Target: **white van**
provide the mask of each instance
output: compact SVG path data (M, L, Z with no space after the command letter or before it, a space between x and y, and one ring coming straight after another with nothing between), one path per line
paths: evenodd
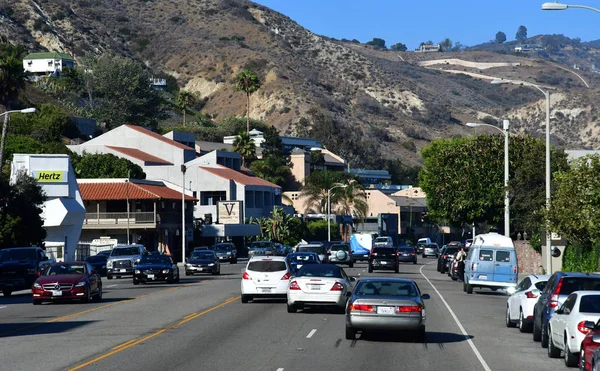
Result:
M518 274L518 264L516 252L511 238L495 233L476 235L469 250L465 263L464 281L463 288L468 294L472 294L474 288L488 288L494 291L501 289L507 290L516 286Z
M386 247L393 248L394 246L392 237L388 236L383 236L381 237L377 237L374 242L374 247Z
M426 245L426 244L430 244L432 243L430 238L420 238L422 239L418 239L417 244L417 245L421 244Z

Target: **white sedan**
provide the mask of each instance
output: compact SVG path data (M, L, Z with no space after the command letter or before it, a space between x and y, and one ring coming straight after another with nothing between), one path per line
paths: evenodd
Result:
M330 264L313 264L302 266L290 280L287 293L287 309L289 313L294 313L306 305L311 306L315 305L332 306L337 307L340 312L344 311L348 297L347 293L352 291L352 283L356 279L347 276L343 269L336 265Z
M507 327L513 327L517 324L520 332L531 332L533 323L533 309L550 276L551 275L528 275L515 287L514 292L507 300L506 319L506 323Z
M578 365L581 344L584 338L590 330L585 325L586 320L595 323L600 319L600 291L575 291L569 295L560 308L555 311L555 315L550 319L548 331L549 335L548 356L552 358L559 357L563 351L564 353L565 366L574 367Z
M286 296L290 275L290 269L285 257L273 256L266 256L254 256L250 258L245 269L243 271L241 283L241 302L246 303L257 298L265 298L282 297Z

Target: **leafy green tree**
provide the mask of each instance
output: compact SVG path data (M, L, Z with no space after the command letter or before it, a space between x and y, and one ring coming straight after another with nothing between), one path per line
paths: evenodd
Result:
M373 38L372 40L366 43L366 45L370 45L373 46L377 48L386 49L386 43L384 39L378 38Z
M407 47L405 44L401 43L397 43L391 46L391 50L395 51L399 51L402 52L407 51Z
M63 142L41 142L27 135L19 135L9 134L6 138L6 144L4 152L6 161L2 170L5 175L9 175L10 168L9 164L15 153L28 154L68 154L69 151Z
M178 106L182 112L183 116L183 124L185 127L186 123L186 113L190 106L194 104L194 97L191 92L184 90L180 90L176 101Z
M449 38L445 38L444 40L439 43L441 50L442 51L446 52L451 51L453 46L453 42Z
M18 95L20 90L24 88L25 84L26 74L23 69L23 60L26 51L24 47L20 45L14 46L10 44L0 44L0 103L6 107L9 107L9 102L15 99Z
M498 31L495 37L495 42L499 44L501 44L505 42L507 38L505 33L501 31Z
M260 145L264 148L262 153L263 157L270 156L272 155L281 157L285 156L283 143L279 135L278 131L273 125L267 126L263 129L263 134L264 142Z
M345 183L346 187L340 189L340 197L336 199L335 210L342 215L352 215L352 216L362 220L367 216L368 210L367 196L364 187L358 182L354 180L351 180Z
M43 226L44 222L41 216L42 212L42 205L46 198L45 194L35 180L24 172L21 172L17 175L15 184L10 185L8 181L0 180L0 248L37 245L41 246L46 236L46 232Z
M433 45L433 41L429 40L427 41L422 42L421 41L420 46L427 45Z
M287 163L286 158L273 155L268 155L260 160L256 160L251 163L250 169L254 174L260 178L283 187L290 178L291 174L290 168Z
M600 156L596 155L580 158L572 162L569 170L561 171L556 174L556 182L548 216L552 231L558 232L562 237L588 250L592 247L593 242L600 238L600 176Z
M140 166L133 163L126 159L118 157L112 154L96 154L84 153L80 157L77 153L72 153L71 158L72 164L77 178L87 179L104 178L122 178L145 179L146 175Z
M522 42L526 40L527 38L527 29L525 26L521 25L518 29L515 37L516 39L517 40Z
M306 240L313 241L328 241L327 233L328 229L327 220L322 219L322 220L307 221L306 226ZM331 240L333 241L340 240L339 227L338 223L330 222L331 230Z
M256 159L256 147L253 140L250 137L248 133L241 132L236 138L233 143L232 150L240 154L242 158L242 166L250 166L252 162Z
M166 117L160 93L151 87L149 82L151 77L147 69L141 64L130 58L105 54L101 56L84 59L83 64L80 68L83 79L85 94L82 98L88 115L108 124L112 128L125 124L145 125L152 127L156 127L158 121Z
M254 72L247 70L243 70L239 72L236 78L236 86L237 90L245 92L247 97L246 118L246 132L249 133L250 129L250 119L249 115L250 107L250 95L256 91L260 88L261 84L258 77Z
M324 169L325 163L325 158L323 153L319 150L313 150L315 151L310 151L309 156L309 164L311 172L312 172L317 169Z
M25 135L29 135L33 138L43 142L54 142L61 141L63 136L70 138L77 138L80 133L74 121L70 118L66 112L57 106L50 104L42 104L36 112L32 114L21 114L17 113L11 115L11 124L9 130L10 134Z

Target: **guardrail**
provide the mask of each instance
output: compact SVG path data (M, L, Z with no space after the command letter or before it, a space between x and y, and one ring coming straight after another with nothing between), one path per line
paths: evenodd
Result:
M113 213L107 212L98 212L96 213L86 213L84 221L84 225L94 225L111 226L109 225L125 226L128 224L156 224L156 220L154 212L117 212Z

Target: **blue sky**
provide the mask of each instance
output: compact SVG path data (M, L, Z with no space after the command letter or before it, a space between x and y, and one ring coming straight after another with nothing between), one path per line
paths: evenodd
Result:
M317 34L335 38L357 39L363 43L371 40L375 37L384 38L388 47L398 42L406 44L410 50L418 47L421 42L431 40L436 44L448 36L453 42L458 41L467 46L471 46L492 40L498 31L505 32L508 41L514 40L517 29L521 25L527 26L529 37L541 34L562 34L572 38L579 37L583 41L600 40L600 13L582 9L568 9L564 11L541 11L541 4L547 0L425 0L418 1L400 0L253 0L257 3L266 6L287 16L309 30ZM564 3L583 5L600 8L600 0L576 0L575 4L569 1Z

